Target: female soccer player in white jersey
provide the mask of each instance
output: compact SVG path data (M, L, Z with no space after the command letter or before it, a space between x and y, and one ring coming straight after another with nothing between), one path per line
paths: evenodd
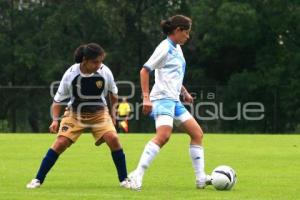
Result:
M154 117L156 126L156 134L152 140L147 143L141 156L140 160L136 169L130 173L129 177L134 184L135 189L140 190L142 186L142 182L145 171L150 165L152 161L157 155L162 147L167 143L172 131L173 125L173 121L187 132L191 139L189 149L190 155L195 172L197 188L204 188L210 181L210 177L205 174L204 167L204 153L202 143L203 133L201 128L193 117L180 102L179 96L182 94L186 102L192 103L193 99L182 84L186 67L186 63L180 45L184 45L189 38L192 22L190 18L182 15L177 15L161 22L162 29L167 38L159 44L152 55L140 71L141 85L143 96L143 110L144 114L148 114L152 111L151 115ZM155 83L149 96L149 73L155 69Z
M53 102L52 109L53 120L49 128L51 132L55 133L58 128L58 122L63 101L68 101L68 106L61 121L58 133L57 139L48 151L42 161L40 167L36 176L26 187L31 189L40 187L44 181L47 174L55 163L59 156L61 154L77 140L85 128L90 128L95 139L95 145L99 145L105 141L111 150L111 155L117 170L121 187L130 188L130 183L127 178L127 173L125 155L123 151L113 123L115 120L115 111L114 104L117 103L117 94L118 90L114 81L113 75L109 68L102 63L105 56L104 50L97 44L93 43L79 46L76 50L74 56L76 64L72 65L64 74ZM111 110L112 112L110 117L105 98L110 92ZM101 166L99 166L99 172L101 172Z

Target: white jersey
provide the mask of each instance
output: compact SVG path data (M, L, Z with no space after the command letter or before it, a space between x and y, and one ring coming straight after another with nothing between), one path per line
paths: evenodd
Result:
M113 94L117 94L118 90L116 84L115 84L113 75L109 68L106 65L102 64L100 68L94 73L87 75L81 73L80 68L80 63L71 66L65 73L61 81L57 92L54 98L54 102L60 102L68 100L68 106L70 107L77 108L80 104L84 103L84 106L90 106L88 105L90 102L91 106L98 104L107 105L105 98L110 90Z
M179 44L176 44L168 38L160 43L157 47L152 55L149 59L143 66L150 71L155 70L155 83L151 91L150 96L150 100L152 101L160 99L168 99L172 100L179 101L179 97L181 90L182 85L185 71L186 64L184 56L181 48Z

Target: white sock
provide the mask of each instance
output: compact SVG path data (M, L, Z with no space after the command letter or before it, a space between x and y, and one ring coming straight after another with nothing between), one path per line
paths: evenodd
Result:
M142 154L139 162L137 167L137 171L142 175L144 175L145 170L149 167L152 161L156 156L159 152L160 148L158 145L151 141L149 141L146 145Z
M190 145L189 151L192 161L192 163L194 168L196 179L197 180L199 180L205 178L206 175L204 169L204 151L202 146L198 145Z

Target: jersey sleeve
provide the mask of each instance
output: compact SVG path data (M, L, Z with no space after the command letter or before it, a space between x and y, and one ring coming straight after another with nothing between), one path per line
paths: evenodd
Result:
M60 82L59 87L54 97L54 101L57 102L61 102L71 97L71 93L68 86L68 72L64 72L66 73L64 74L62 80Z
M164 43L161 43L155 50L151 56L148 60L144 65L143 67L147 69L149 71L153 71L154 69L158 69L163 67L165 63L167 57L168 51L168 46L164 45Z
M114 80L114 77L110 69L108 67L107 70L108 68L107 73L107 80L108 78L107 84L108 88L107 86L108 91L114 94L118 94L118 89Z

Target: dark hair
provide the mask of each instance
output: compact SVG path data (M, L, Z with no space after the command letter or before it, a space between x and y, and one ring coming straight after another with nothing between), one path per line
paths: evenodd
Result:
M94 59L98 57L98 56L105 55L105 53L102 47L99 45L95 43L88 43L90 44L81 45L75 50L74 55L74 61L77 63L81 63L83 60L83 58L90 59Z
M190 18L183 15L176 15L171 17L166 20L162 20L160 24L161 27L164 34L168 35L172 34L173 31L178 27L182 30L186 30L190 29L192 24L192 20Z

